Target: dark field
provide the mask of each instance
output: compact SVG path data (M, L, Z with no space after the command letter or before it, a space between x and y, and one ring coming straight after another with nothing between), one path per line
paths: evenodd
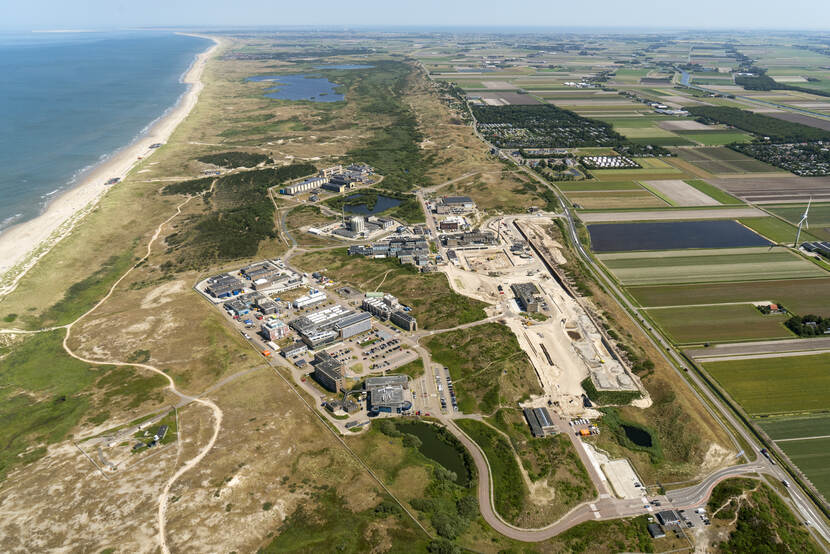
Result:
M715 220L709 221L660 222L605 224L587 225L591 238L592 249L596 252L606 252L644 250L669 250L699 248L717 248L767 246L770 242L734 221Z
M767 300L781 304L789 310L799 314L815 314L830 317L830 279L793 279L734 283L716 283L695 285L632 286L627 289L641 305L653 307L736 302L749 302Z
M770 165L724 147L717 146L692 149L679 149L675 151L680 158L710 173L726 173L770 172L781 171Z

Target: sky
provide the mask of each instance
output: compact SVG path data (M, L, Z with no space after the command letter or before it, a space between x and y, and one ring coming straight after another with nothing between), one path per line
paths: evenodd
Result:
M131 27L164 26L212 27L297 25L310 26L445 26L460 27L524 26L533 27L600 27L714 29L783 29L830 30L830 1L826 0L663 0L419 0L102 0L0 0L0 28L14 30L41 29L109 29Z

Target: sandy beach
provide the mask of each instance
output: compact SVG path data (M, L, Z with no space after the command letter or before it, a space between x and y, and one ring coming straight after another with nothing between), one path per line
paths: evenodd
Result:
M12 227L0 233L0 296L12 291L26 272L59 241L70 233L75 224L95 206L111 186L104 184L111 178L124 179L140 160L151 155L156 150L149 148L153 143L165 143L176 128L187 116L196 104L203 86L201 76L208 59L213 56L221 44L220 40L211 36L191 35L213 40L215 44L205 51L198 55L181 80L190 86L174 107L161 118L144 134L132 143L113 154L110 158L93 168L83 176L77 185L53 200L42 214L35 218Z

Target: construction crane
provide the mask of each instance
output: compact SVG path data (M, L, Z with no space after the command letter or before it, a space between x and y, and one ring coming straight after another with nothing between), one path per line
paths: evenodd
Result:
M797 228L797 232L794 245L794 248L798 248L798 246L801 230L802 232L802 227L809 229L808 218L808 214L811 203L812 198L810 197L808 204L802 217L798 224Z

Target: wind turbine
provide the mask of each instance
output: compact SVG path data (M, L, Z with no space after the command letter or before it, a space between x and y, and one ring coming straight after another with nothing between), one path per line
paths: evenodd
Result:
M809 229L809 225L807 220L808 218L808 214L811 203L812 198L810 197L808 204L802 217L798 224L797 233L794 245L794 248L798 248L798 246L801 230L802 232L802 226Z

